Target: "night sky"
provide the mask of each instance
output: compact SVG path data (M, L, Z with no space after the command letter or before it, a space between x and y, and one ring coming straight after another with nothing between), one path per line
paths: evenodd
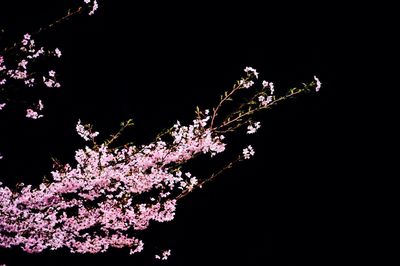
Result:
M18 249L0 250L0 264L17 265L236 265L256 266L267 265L300 265L330 262L333 256L348 252L335 244L344 222L339 209L345 181L342 171L351 155L341 157L333 154L343 150L343 137L346 133L345 111L348 104L342 98L343 85L339 73L344 63L339 59L345 42L336 23L326 13L328 8L301 9L297 6L277 8L270 5L254 5L247 1L236 4L219 5L202 1L179 3L172 2L139 4L133 1L100 1L99 11L91 17L84 15L34 37L39 44L49 47L59 47L63 52L62 58L51 63L57 71L63 86L58 89L37 88L38 94L46 102L45 117L37 121L25 119L23 107L0 113L0 151L5 158L0 162L1 181L10 186L20 182L36 184L51 170L52 158L56 158L62 162L72 162L75 150L85 145L75 132L75 126L78 119L91 124L105 137L117 131L120 122L132 117L136 125L124 134L121 142L147 143L161 130L172 125L177 120L189 124L194 117L194 109L197 104L203 109L210 108L219 100L219 96L242 76L244 67L252 66L260 72L260 79L274 81L277 94L284 94L289 88L312 80L316 74L324 85L319 94L302 95L256 117L263 124L258 134L244 138L232 136L226 154L215 162L200 160L190 163L191 171L199 177L249 144L256 149L256 157L225 173L213 182L182 200L178 205L175 219L171 223L152 224L149 231L141 237L145 243L145 252L128 257L129 249L113 250L101 255L71 255L62 250L35 255L27 255ZM63 15L68 8L84 1L30 1L15 0L0 2L0 29L4 30L0 40L0 48L6 47L25 33L32 32ZM167 262L154 261L154 248L171 249L173 254Z

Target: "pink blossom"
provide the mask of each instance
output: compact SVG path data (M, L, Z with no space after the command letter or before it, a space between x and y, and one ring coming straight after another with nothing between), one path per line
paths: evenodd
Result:
M275 83L271 82L269 83L270 93L272 96L274 93L274 84Z
M89 5L90 3L91 5L91 9L89 13L89 15L93 15L98 8L98 5L97 0L84 0L85 4Z
M163 251L161 255L155 255L155 258L159 260L167 260L168 258L171 254L171 250L167 250Z
M28 76L28 72L25 70L22 71L18 69L14 69L16 70L9 70L7 71L7 75L11 78L17 80L25 80Z
M247 67L243 70L249 75L254 75L254 76L257 80L258 78L259 73L256 71L257 70L251 67Z
M31 109L27 109L26 117L29 118L34 119L38 119L43 117L43 115L39 114L38 111L42 111L44 107L44 106L41 100L40 101L39 99L38 104L35 105L35 110Z
M92 140L99 135L99 132L92 132L90 129L90 125L82 125L80 120L78 120L78 122L76 126L76 130L79 136L80 136L86 141Z
M31 39L31 35L27 33L28 34L25 34L22 41L21 40L22 44L22 45L27 46L29 42Z
M54 74L55 76L55 72L54 71L50 71L49 74L49 78L48 78L44 76L42 77L43 81L43 82L47 87L52 88L59 88L61 86L60 83L58 83L55 79Z
M35 111L31 109L27 109L26 111L27 111L26 117L29 118L34 119L38 119L42 117L43 117L43 115L39 115L38 112Z
M31 79L27 79L23 82L29 87L30 87L34 86L35 78L29 78Z
M266 107L267 105L273 101L273 96L268 95L266 98L264 95L260 95L258 98L259 103L260 101L260 106L262 107Z
M20 61L18 65L19 66L23 68L24 69L26 69L26 67L28 63L28 61L24 59Z
M56 56L59 58L62 56L62 52L61 51L59 48L56 48L54 51Z
M256 122L254 123L250 123L247 128L247 134L252 134L256 133L256 132L261 126L260 122Z
M249 159L253 156L254 156L255 153L253 148L250 144L248 147L244 148L242 153L244 157L244 159Z
M251 80L247 80L241 79L239 83L241 85L245 88L247 89L254 85L254 82Z
M139 240L135 242L136 247L134 249L130 249L129 255L132 255L136 253L140 253L143 250L144 246L143 242Z
M315 91L318 92L319 92L320 89L322 84L319 79L315 76L314 75L314 79L316 83Z
M40 111L43 110L44 106L41 100L39 100L38 104L38 108Z

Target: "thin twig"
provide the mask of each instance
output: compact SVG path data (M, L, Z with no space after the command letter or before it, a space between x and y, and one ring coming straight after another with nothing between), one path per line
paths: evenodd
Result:
M176 200L182 199L182 198L186 196L190 193L195 189L197 188L201 188L207 183L213 180L227 170L231 168L237 163L242 160L242 157L240 155L238 158L233 161L232 161L226 165L217 172L212 174L211 176L206 179L205 179L200 182L195 186L192 188L186 189L179 194L176 198Z
M42 27L41 27L36 31L30 34L33 35L37 35L56 26L57 25L62 23L68 20L72 17L76 15L78 15L82 13L84 9L82 6L81 6L76 9L76 10L71 12L70 9L67 14L51 23L49 25ZM3 53L6 53L11 51L15 49L16 48L18 43L16 41L13 45L4 49L3 48Z

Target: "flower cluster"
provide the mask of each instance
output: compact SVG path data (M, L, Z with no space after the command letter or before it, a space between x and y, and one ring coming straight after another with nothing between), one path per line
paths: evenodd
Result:
M256 133L259 128L261 127L261 123L260 122L256 122L254 123L250 123L247 128L247 134L252 134Z
M50 70L47 77L45 76L41 77L43 78L43 82L47 87L52 88L58 88L62 85L56 81L56 74L54 70Z
M259 73L256 71L257 70L251 67L247 67L243 70L247 73L247 75L251 77L252 76L254 76L257 80L258 78Z
M95 13L98 8L98 4L97 0L84 0L85 4L87 4L91 9L89 13L89 15L93 15Z
M2 93L8 93L3 88L10 83L17 82L15 83L21 83L25 87L32 87L39 84L41 80L46 87L61 87L60 83L56 79L56 73L54 70L50 70L45 74L36 70L33 65L37 61L46 57L61 57L61 53L60 49L48 50L43 47L38 48L35 41L30 34L25 34L21 42L16 47L19 51L9 59L8 57L7 63L4 55L0 55L0 88ZM27 111L27 117L34 118L39 118L40 115L35 114L35 110L29 108ZM2 100L0 103L0 110L4 109L6 100ZM0 95L3 99L5 95Z
M49 50L45 50L44 47L37 48L35 42L32 38L30 34L25 34L21 42L20 50L21 54L19 59L17 59L17 63L15 67L8 68L4 63L4 57L0 56L0 74L2 77L0 85L4 85L7 81L7 79L22 80L27 86L31 87L37 83L35 83L37 74L29 71L29 65L41 57L46 56L50 56L61 57L61 51L57 48L53 51ZM53 79L53 83L56 84L55 87L59 87L61 85L54 80L55 76L55 72L53 70L53 75L49 75ZM47 78L43 75L43 82L45 82Z
M92 140L94 145L75 151L75 165L56 165L48 179L37 187L21 184L14 191L0 183L0 247L10 248L17 246L30 253L36 253L48 249L68 248L71 252L84 253L95 253L104 252L111 247L130 247L130 254L141 252L144 247L143 241L136 236L139 231L147 230L151 222L166 222L174 219L177 201L188 193L212 179L224 170L232 167L235 162L249 159L256 153L251 145L243 149L237 160L231 162L224 168L207 179L198 179L189 172L181 170L185 163L201 154L208 154L212 157L224 151L226 147L223 133L235 131L239 128L247 125L247 134L253 134L261 127L260 122L251 122L253 114L301 92L320 87L319 79L302 89L293 89L286 95L276 99L273 95L274 91L273 83L264 81L260 90L247 90L247 84L254 83L253 78L258 78L258 72L248 66L245 70L247 77L240 79L231 91L226 92L212 112L196 110L197 118L188 126L183 125L178 121L163 135L150 144L141 146L127 145L116 148L111 147L112 140L97 144L94 140L99 134L89 125L83 125L79 120L76 126L77 133L86 141ZM227 101L235 96L241 89L252 94L249 101L244 103L217 122L218 113ZM38 112L44 108L40 100L35 109L28 112L27 117L35 119L42 117ZM154 256L158 259L165 260L171 255L170 249ZM49 71L49 77L54 76L55 72ZM129 121L123 125L130 125Z
M29 108L25 111L27 112L26 115L27 118L36 119L42 118L43 116L44 115L38 113L44 109L44 106L41 100L39 100L38 104L33 107L34 109Z
M209 116L202 119L196 119L190 126L181 126L178 122L171 130L171 142L165 142L160 139L152 143L138 147L132 146L111 149L104 144L92 148L86 147L75 152L76 166L65 165L54 170L51 177L53 182L43 183L35 189L30 185L21 185L21 191L12 191L7 187L0 186L0 247L21 246L24 251L34 253L49 249L68 248L71 252L86 253L104 252L111 247L131 247L130 254L143 250L143 242L135 237L135 232L147 229L151 221L164 222L173 220L177 202L175 198L181 191L197 185L197 179L187 172L183 174L177 167L199 154L206 153L213 155L224 151L226 145L206 127ZM91 133L78 122L77 133L84 137L89 137ZM162 259L166 259L170 253L162 253Z
M252 146L250 144L248 147L244 148L242 152L244 159L250 159L253 155L254 157L255 152Z
M82 125L80 120L78 120L78 122L76 126L76 130L79 136L80 136L86 141L92 140L99 135L99 132L92 132L91 126L89 125Z
M171 250L166 250L164 251L163 251L161 255L155 255L155 258L159 260L167 260L171 254Z

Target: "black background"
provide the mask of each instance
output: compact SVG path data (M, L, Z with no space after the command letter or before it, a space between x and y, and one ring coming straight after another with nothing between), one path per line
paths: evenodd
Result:
M37 121L26 120L20 107L0 113L1 125L0 151L6 157L0 162L1 180L11 186L17 182L38 183L51 169L51 156L68 163L73 160L74 150L84 145L74 131L77 119L94 124L104 137L118 130L120 121L133 117L136 125L124 135L123 141L148 142L162 129L172 125L177 119L184 123L190 123L195 105L205 109L213 106L222 94L242 75L244 67L251 66L258 70L262 79L273 81L278 95L303 82L311 81L316 74L324 84L319 94L306 95L287 102L259 116L263 126L257 135L231 141L226 157L249 143L256 149L256 156L223 175L203 189L182 200L178 206L175 221L163 224L153 224L144 239L146 250L140 254L128 257L128 249L114 250L98 255L71 255L63 251L29 255L17 249L0 251L0 262L9 265L156 265L153 248L172 249L172 255L165 265L292 265L327 264L351 252L352 234L342 235L353 226L349 218L355 211L344 203L354 183L347 181L351 172L342 171L350 164L355 144L348 129L356 123L348 111L350 104L345 100L346 76L342 71L349 66L342 58L353 48L344 34L341 22L347 15L345 11L329 16L335 6L311 7L292 5L277 7L267 4L260 5L245 1L223 4L194 1L183 3L163 3L149 2L145 5L129 1L101 1L99 11L92 17L82 16L35 37L36 41L48 47L60 47L64 56L54 66L64 87L58 89L38 89L46 103L45 117ZM0 28L5 30L0 43L3 48L27 32L31 32L61 16L68 7L81 1L19 1L0 3ZM195 162L192 169L209 168L200 162Z

